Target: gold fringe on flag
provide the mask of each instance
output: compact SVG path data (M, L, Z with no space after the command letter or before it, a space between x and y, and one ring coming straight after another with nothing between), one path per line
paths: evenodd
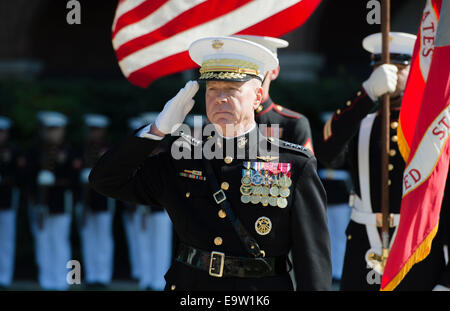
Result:
M397 135L398 139L397 143L399 148L399 150L406 164L409 157L410 151L410 147L407 142L402 131L402 126L400 118L399 120L399 124L397 130Z
M400 283L406 275L409 272L413 265L425 259L428 255L431 249L432 242L438 230L439 222L428 235L424 240L417 248L394 278L383 288L380 289L380 291L393 291Z

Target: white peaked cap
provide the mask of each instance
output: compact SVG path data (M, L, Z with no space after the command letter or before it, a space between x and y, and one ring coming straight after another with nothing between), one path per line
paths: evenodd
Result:
M85 114L84 117L85 124L89 127L95 127L104 128L108 126L109 124L109 118L103 115L99 114Z
M67 118L64 114L54 111L39 111L37 115L38 120L45 126L50 127L62 127L66 126L67 122Z
M414 46L416 39L416 35L400 32L389 32L389 52L396 54L403 54L411 56L413 52ZM381 54L382 50L382 33L376 33L371 35L370 35L363 39L362 44L363 48L367 51L373 54Z
M8 130L11 126L12 123L10 118L4 116L0 116L0 130Z
M280 48L284 48L288 46L289 46L289 42L285 40L278 38L270 37L266 36L246 35L233 35L233 37L235 37L251 41L261 45L265 47L271 51L276 57L277 55L277 49Z
M275 69L278 65L278 60L270 50L259 44L247 40L234 37L209 37L197 40L192 43L189 48L189 53L192 60L201 66L200 71L201 75L199 80L247 81L252 78L256 77L263 81L265 72Z

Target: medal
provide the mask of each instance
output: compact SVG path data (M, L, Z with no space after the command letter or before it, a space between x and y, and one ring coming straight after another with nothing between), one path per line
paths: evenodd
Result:
M261 194L264 196L268 196L270 193L270 188L268 187L262 187Z
M245 204L249 203L250 201L250 196L246 195L242 195L241 198L241 202Z
M290 192L291 191L287 188L281 188L279 192L279 195L282 197L287 198L289 196Z
M251 177L250 179L249 174L248 176L247 174L243 176L241 180L241 183L244 185L250 185L251 183Z
M269 204L274 207L277 206L277 197L275 197L271 196L270 198L269 196Z
M250 202L254 204L256 204L260 203L260 196L255 195L251 195L253 196L250 196Z
M272 228L272 224L270 219L267 217L263 216L259 218L258 218L255 223L255 231L260 235L265 235L269 234Z
M240 188L240 190L241 194L246 195L247 195L247 196L251 194L253 189L252 190L252 186L248 186L242 185Z
M274 185L274 186L271 187L269 191L271 196L277 197L279 194L279 189L278 187Z
M262 196L261 199L261 204L264 206L268 206L269 202L269 197L266 196Z
M278 197L280 198L277 198L277 205L279 208L283 208L287 207L287 199L282 197Z

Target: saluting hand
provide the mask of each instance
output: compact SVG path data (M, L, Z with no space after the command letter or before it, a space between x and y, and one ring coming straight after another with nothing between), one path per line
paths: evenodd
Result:
M188 81L185 86L185 87L180 90L177 95L166 103L162 112L158 116L155 122L156 129L156 133L160 132L164 134L168 134L174 132L178 127L177 125L181 124L184 120L186 116L192 108L195 102L193 98L197 92L199 88L198 81Z

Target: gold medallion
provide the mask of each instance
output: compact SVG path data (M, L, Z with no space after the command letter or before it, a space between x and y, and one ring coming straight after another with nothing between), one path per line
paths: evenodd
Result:
M251 185L251 180L250 176L246 174L246 175L242 177L241 182L244 185Z
M270 193L270 189L267 187L262 187L261 194L264 196L268 196Z
M289 187L292 183L291 179L285 175L284 176L280 178L279 183L280 186L284 188Z
M267 217L263 216L259 218L258 218L255 223L255 231L260 235L265 235L269 234L272 228L272 224L270 219Z

